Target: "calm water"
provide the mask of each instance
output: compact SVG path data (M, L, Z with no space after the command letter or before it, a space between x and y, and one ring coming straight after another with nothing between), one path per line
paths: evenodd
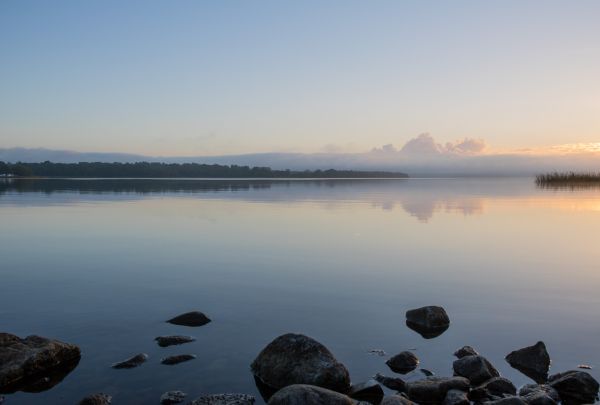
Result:
M100 391L113 394L115 404L154 404L165 390L180 389L194 397L204 393L235 392L258 394L248 367L255 356L272 338L289 331L305 333L324 343L349 368L353 381L360 382L379 372L391 375L382 358L368 353L369 349L384 349L390 355L413 348L423 366L439 375L451 375L452 351L465 344L473 345L519 386L530 381L502 360L509 351L544 340L553 359L552 372L563 371L584 363L594 366L593 375L600 379L600 190L537 190L531 179L409 180L338 180L325 181L55 180L0 184L0 329L20 335L38 334L78 344L84 353L78 367L54 388L39 394L19 393L7 397L7 404L73 404L87 394ZM439 337L427 341L404 325L406 309L433 304L445 306L453 325ZM214 321L201 328L176 327L163 322L170 317L194 309L206 312ZM152 339L163 334L192 334L198 340L192 344L160 349ZM140 352L149 353L149 362L133 370L112 370L110 364ZM160 365L162 356L194 352L198 359L175 366ZM421 377L416 371L407 378Z

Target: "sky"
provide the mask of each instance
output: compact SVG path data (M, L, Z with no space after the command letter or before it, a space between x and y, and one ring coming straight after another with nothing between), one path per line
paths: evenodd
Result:
M332 0L304 1L59 1L1 0L0 5L0 148L20 147L145 154L155 156L203 156L265 152L340 153L367 152L384 146L398 149L427 132L444 148L474 142L472 153L532 153L580 145L584 150L599 147L600 135L600 2L596 1L375 1Z

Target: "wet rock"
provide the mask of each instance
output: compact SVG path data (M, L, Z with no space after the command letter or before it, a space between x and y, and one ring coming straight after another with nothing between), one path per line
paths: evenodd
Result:
M196 399L189 404L191 405L252 405L255 403L255 399L252 395L242 394L226 393L228 394L219 394L205 395Z
M285 387L274 394L269 401L267 405L353 405L361 403L351 398L335 391L311 385L296 384Z
M79 405L107 405L111 404L112 400L112 396L102 393L98 393L86 397L79 402Z
M542 392L536 392L520 397L529 405L555 405L559 402L548 395Z
M489 405L528 405L524 401L524 400L520 398L515 396L510 396L512 397L507 397L494 400L485 402L482 404Z
M434 373L431 371L427 369L420 369L420 370L424 375L428 377L430 376L434 376Z
M362 383L352 385L349 393L347 394L352 398L361 401L365 401L376 405L380 404L384 395L383 389L381 387L375 380L369 380L369 381Z
M375 380L387 388L395 391L404 392L406 389L406 385L405 381L400 378L388 377L378 373L374 377Z
M403 351L386 361L386 363L391 370L398 373L405 374L416 369L419 363L419 359L412 353L408 351Z
M177 325L194 327L202 326L212 321L205 315L201 312L197 311L193 311L191 312L185 313L175 317L166 322Z
M160 400L160 404L163 405L169 405L176 404L180 403L184 401L187 395L181 391L168 391L161 395Z
M446 312L442 307L436 306L429 306L406 311L406 323L408 327L420 334L427 339L437 337L447 330L450 324L449 318Z
M469 395L469 398L474 401L481 401L495 398L493 397L515 396L517 392L517 389L511 381L502 377L493 377L480 385L472 389Z
M566 372L553 375L549 377L548 384L558 392L563 403L576 403L587 404L596 402L598 396L599 384L589 373L576 370L572 370Z
M473 347L469 346L463 346L463 347L454 352L454 356L458 358L459 359L467 356L474 355L479 355L479 354Z
M137 367L141 365L146 362L149 356L148 355L144 353L140 353L124 361L116 363L115 363L110 367L117 369L128 369Z
M189 361L195 359L196 359L197 355L187 354L183 354L181 355L177 355L171 356L164 358L161 360L161 364L168 365L175 365L180 363Z
M57 384L71 371L76 367L81 356L80 349L74 345L33 335L22 339L17 336L6 333L0 333L0 393L11 393L17 391L38 392L46 390Z
M179 345L195 341L196 339L190 336L172 335L174 336L160 336L155 339L160 347L166 347L175 345Z
M415 403L411 401L407 398L401 395L390 395L392 396L388 396L384 397L380 405L416 405Z
M408 382L406 384L406 393L411 401L424 404L435 403L441 403L445 398L448 391L454 389L468 392L470 383L466 378L460 377L428 377L425 379Z
M453 366L455 375L465 377L474 385L479 385L488 380L494 377L498 377L499 373L493 365L484 357L480 355L472 355L470 356L466 356L454 361Z
M519 396L524 397L544 395L548 397L552 400L556 402L560 401L560 397L558 393L555 389L548 385L544 384L529 384L522 387L519 391Z
M506 357L507 362L514 368L518 370L538 383L546 382L550 365L550 357L547 351L544 343L540 341L534 345L511 352Z
M350 389L350 379L348 371L343 364L339 363L332 354L325 346L313 339L304 335L291 333L277 337L262 350L251 365L252 373L265 384L273 388L278 389L295 384L309 384L345 393Z
M442 405L469 405L470 401L468 397L467 392L460 390L452 389L447 392L444 400Z
M0 404L3 404L5 400L5 397L1 395L0 396Z

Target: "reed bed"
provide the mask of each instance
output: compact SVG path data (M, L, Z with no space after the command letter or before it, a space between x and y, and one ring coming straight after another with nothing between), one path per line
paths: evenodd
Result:
M580 172L552 172L554 173L549 173L537 175L535 181L538 186L545 188L593 188L600 187L600 172L595 173L593 172L584 173Z

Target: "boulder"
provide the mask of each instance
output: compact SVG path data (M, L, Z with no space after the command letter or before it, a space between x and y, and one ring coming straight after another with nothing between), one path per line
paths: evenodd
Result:
M447 392L444 400L442 405L469 405L470 401L468 397L467 392L460 390L452 389Z
M421 380L406 382L406 392L410 400L421 404L440 403L444 400L448 391L454 389L468 392L470 383L466 378L460 377L428 377Z
M252 395L242 394L226 393L228 394L219 394L205 395L198 398L191 402L190 405L252 405L255 403L255 399Z
M576 370L572 370L566 372L553 375L549 377L548 384L558 392L563 403L573 403L590 404L595 402L598 397L599 383L589 373Z
M391 370L398 373L405 374L416 369L419 363L419 359L412 353L408 351L403 351L386 361L386 363Z
M458 359L471 355L477 355L479 354L473 347L469 346L463 346L463 347L454 352L454 356L458 358Z
M154 339L160 347L166 347L175 345L179 345L195 341L196 339L190 336L172 335L174 336L160 336Z
M191 312L185 313L168 320L167 322L173 324L182 326L195 327L202 326L212 321L206 315L201 312L197 311L193 311Z
M146 362L149 356L144 353L140 353L126 360L114 364L110 367L117 369L129 369L137 367L141 365Z
M542 384L529 384L522 387L519 391L519 396L523 397L524 400L529 403L534 403L542 405L548 401L543 397L547 397L550 401L555 402L560 402L560 397L558 393L555 389L548 385Z
M374 380L370 380L363 383L353 384L348 395L355 400L364 401L375 405L379 405L382 400L384 396L383 390L379 384Z
M511 396L515 396L517 393L517 389L511 381L502 377L493 377L480 385L472 389L468 397L473 401L482 401L496 397Z
M81 356L80 350L77 346L59 341L33 335L22 339L17 336L6 333L0 333L0 393L11 393L17 391L39 392L50 388L58 383L77 366Z
M401 395L390 395L392 396L388 396L384 397L380 405L416 405L415 403L411 401L407 398Z
M355 405L361 403L341 393L320 387L302 384L295 384L286 387L276 392L268 401L268 405Z
M498 377L499 373L493 365L484 357L480 355L469 355L461 358L453 362L453 367L455 375L467 378L474 386L479 385L494 377Z
M400 378L388 377L378 373L374 377L375 380L390 390L394 390L400 392L404 392L406 389L406 385L405 381Z
M161 360L161 364L168 365L175 365L180 363L189 361L194 359L198 356L191 354L180 354L182 355L177 355L171 356L164 358Z
M518 370L538 383L543 383L547 381L548 373L550 366L550 357L547 351L544 343L540 341L534 345L511 352L506 357L507 362L514 368Z
M79 402L79 405L110 405L112 401L112 397L109 395L102 393L97 393L86 397Z
M406 312L406 323L408 327L420 334L427 339L437 337L447 330L450 324L449 318L444 308L437 306L427 306L421 308L410 310Z
M171 405L180 403L184 401L186 396L187 396L184 392L180 391L168 391L161 395L160 400L160 404L163 405Z
M280 389L289 385L300 384L313 385L344 393L348 392L350 388L350 379L348 371L343 364L337 361L333 355L325 346L313 339L304 335L291 333L277 337L261 351L251 365L252 373L265 384L275 389Z
M507 397L489 401L485 402L483 402L483 404L488 405L527 405L525 401L522 399L516 396L509 396L511 397Z

